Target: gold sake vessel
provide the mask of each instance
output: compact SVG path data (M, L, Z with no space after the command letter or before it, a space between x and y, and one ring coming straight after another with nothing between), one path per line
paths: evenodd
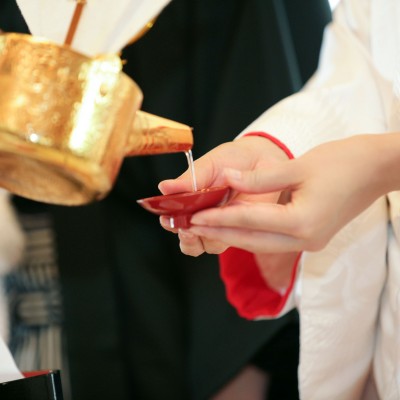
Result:
M0 35L0 186L18 195L38 201L63 205L80 205L103 198L111 189L119 172L124 157L189 151L193 144L192 130L188 126L140 111L143 95L136 83L123 72L121 59L116 55L105 55L97 57L88 57L73 50L68 46L58 45L45 39L23 34L8 33Z

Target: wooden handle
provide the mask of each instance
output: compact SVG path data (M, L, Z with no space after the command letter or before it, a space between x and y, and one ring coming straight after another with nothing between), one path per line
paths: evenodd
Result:
M76 30L80 20L83 8L86 3L86 0L76 0L76 5L75 9L69 28L64 44L67 45L71 45L73 41Z

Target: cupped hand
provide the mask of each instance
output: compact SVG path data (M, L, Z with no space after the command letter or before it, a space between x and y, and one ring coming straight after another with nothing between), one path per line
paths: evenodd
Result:
M242 138L232 142L226 143L217 147L202 157L195 161L195 169L198 189L228 184L224 172L226 168L232 168L239 171L246 171L270 166L280 161L287 160L287 155L278 147L267 139L262 137L251 136ZM186 255L197 256L205 252L212 254L219 254L231 245L217 237L210 238L185 230L170 229L168 221L165 217L160 217L160 223L167 230L178 233L181 251ZM163 194L167 194L192 191L192 183L189 171L187 171L178 178L161 182L158 187ZM233 192L230 202L276 202L280 193L252 194Z
M400 189L400 178L398 172L400 161L400 134L383 134L381 135L361 135L320 145L297 159L254 168L247 171L229 168L224 170L224 176L227 183L241 194L227 206L200 211L193 216L191 221L193 225L189 230L190 234L200 237L209 241L218 240L229 246L241 248L257 254L286 252L315 251L322 249L338 231L381 196L392 190ZM253 194L281 192L285 190L290 192L290 200L284 204L278 204L253 197Z

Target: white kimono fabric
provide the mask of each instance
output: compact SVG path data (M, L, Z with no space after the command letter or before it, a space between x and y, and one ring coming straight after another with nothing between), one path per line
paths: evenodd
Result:
M298 275L299 296L292 295L281 313L285 312L297 303L301 318L301 338L299 374L300 395L303 400L346 400L369 399L400 400L400 193L396 192L376 201L370 208L338 233L323 251L303 254ZM325 33L319 68L315 75L301 92L282 101L265 113L243 132L262 131L274 136L286 145L294 155L298 156L320 143L357 134L391 132L400 132L400 0L343 0L335 11L334 20Z

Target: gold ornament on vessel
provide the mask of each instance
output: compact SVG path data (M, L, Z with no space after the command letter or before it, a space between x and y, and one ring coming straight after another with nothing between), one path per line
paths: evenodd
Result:
M193 144L192 130L188 126L140 111L143 95L137 84L123 72L121 59L114 54L89 57L75 51L68 45L60 45L43 38L15 33L2 33L0 37L0 186L18 195L43 202L65 205L79 205L101 199L110 191L119 172L124 157L131 156L190 151Z

